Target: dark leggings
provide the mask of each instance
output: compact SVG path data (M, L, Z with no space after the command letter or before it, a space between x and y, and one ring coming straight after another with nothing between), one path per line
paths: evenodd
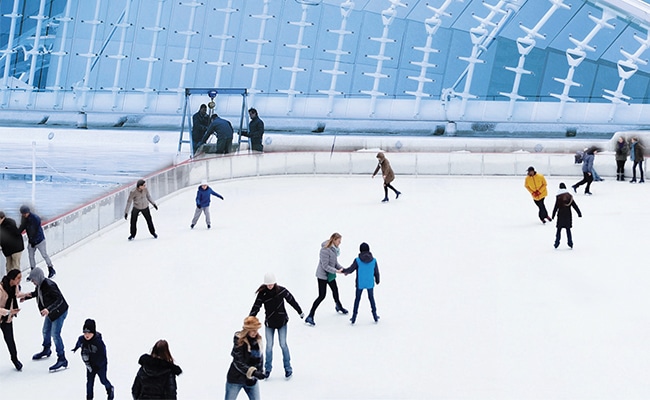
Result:
M314 317L316 310L320 304L326 296L326 288L329 284L335 302L338 307L342 308L341 302L340 302L337 284L335 279L329 282L326 280L317 278L318 286L318 297L313 303L312 307L309 313L309 317Z
M12 362L13 361L17 360L17 351L13 333L13 328L12 323L1 322L0 325L0 329L2 330L3 336L10 354Z
M130 235L135 238L137 231L137 221L139 213L142 213L147 223L148 228L151 234L155 236L155 227L154 227L151 215L149 208L139 209L133 208L131 213L130 226Z
M639 161L636 161L634 162L632 172L633 170L633 180L636 180L636 171L637 165L639 166L640 180L643 181L644 181L643 165L643 160Z
M567 239L567 243L571 248L573 245L571 229L572 228L564 227L566 228L558 227L557 226L556 232L555 247L558 247L560 243L561 235L561 231L562 229L566 229Z
M107 378L107 365L104 365L97 368L92 368L92 371L87 370L87 399L93 399L94 395L94 387L95 377L99 376L100 383L105 386L107 393L110 393L112 386L110 382Z
M548 213L544 203L544 198L543 198L539 200L534 200L535 203L539 210L538 215L539 219L543 222L545 222L548 217Z
M616 160L617 168L617 174L625 175L624 174L624 168L626 161L627 160Z
M384 183L384 191L386 199L388 196L388 188L389 188L395 192L396 195L399 192L389 183Z

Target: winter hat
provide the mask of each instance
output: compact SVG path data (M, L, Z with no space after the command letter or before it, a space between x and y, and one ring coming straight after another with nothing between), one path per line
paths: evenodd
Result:
M29 213L31 212L29 207L25 205L24 205L20 207L20 213L23 214Z
M529 166L527 170L527 172L535 171L535 168L533 166Z
M277 282L274 274L269 272L270 273L266 273L264 277L264 284L267 285L275 284Z
M86 319L83 326L83 332L86 333L91 333L96 334L96 324L94 320L89 318L90 319Z
M249 316L244 319L244 321L243 330L250 331L261 329L262 325L257 317L253 316Z
M564 183L560 183L559 186L560 189L566 189L566 185Z
M28 280L32 282L37 285L41 284L45 278L44 274L41 268L40 267L36 267L30 271L28 278Z
M208 181L205 179L204 178L201 182L201 186L206 185L208 185Z
M360 252L368 252L370 251L369 246L367 243L363 242L362 244L361 242L360 249L359 247Z

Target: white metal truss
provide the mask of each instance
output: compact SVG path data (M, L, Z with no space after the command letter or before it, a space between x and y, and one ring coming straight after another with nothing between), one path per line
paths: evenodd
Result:
M520 27L527 35L520 37L516 40L518 51L520 55L517 67L505 67L506 69L515 73L512 90L508 93L504 92L499 92L510 99L507 117L508 121L512 118L514 110L514 105L517 100L524 100L525 98L518 93L522 76L533 73L524 68L526 57L536 45L536 39L545 39L545 35L538 33L558 9L570 9L569 5L563 3L563 0L548 0L552 3L550 7L533 28L529 28L520 23Z
M32 48L25 53L30 55L30 66L28 82L29 83L29 87L28 91L31 92L35 89L34 84L35 74L36 74L38 58L44 54L46 50L41 50L41 42L43 21L49 17L44 15L46 0L41 0L39 6L39 10L37 15L29 16L30 19L34 19L37 21L33 40L34 40ZM31 107L34 99L30 95L29 100L28 107Z
M14 43L16 32L17 21L23 16L18 13L19 4L19 0L14 0L13 7L11 14L2 15L11 19L9 32L6 49L0 51L5 59L5 64L2 85L2 102L1 107L4 108L8 106L8 97L10 93L9 76L12 55L16 52L14 48Z
M52 51L50 55L57 57L56 69L54 83L52 86L46 88L56 93L54 108L58 109L62 108L62 99L59 93L64 89L61 85L61 78L63 71L63 62L66 56L68 56L69 52L65 51L68 40L67 32L70 24L73 20L71 16L71 8L72 0L68 0L66 3L65 12L64 16L55 18L56 22L61 24L61 34L57 35L59 38L59 47L57 51Z
M565 106L567 102L573 102L577 101L569 96L570 89L575 86L578 87L583 85L573 81L575 71L584 60L587 54L586 51L595 51L595 48L589 44L603 28L613 29L615 27L607 21L615 18L615 14L605 8L600 19L589 14L589 18L596 24L584 39L580 41L570 36L569 40L576 46L565 51L569 68L565 79L554 77L554 80L563 84L563 90L561 94L550 93L550 95L560 100L560 104L558 108L557 119L561 120L564 113Z
M376 101L379 96L384 96L387 94L378 90L381 79L389 78L388 74L382 73L384 61L392 60L392 57L386 56L386 44L396 42L396 40L388 37L390 26L394 20L397 14L397 7L407 7L407 5L402 3L398 0L390 0L391 6L381 12L383 26L382 37L370 37L370 40L381 43L378 55L366 55L366 57L377 60L375 72L364 72L362 74L373 78L373 85L372 90L361 90L360 92L371 96L369 116L374 117L376 110Z
M407 78L419 82L416 91L405 91L405 93L415 96L416 100L414 106L414 117L417 118L420 112L421 100L424 97L430 97L430 94L424 92L425 83L430 83L435 80L426 77L429 69L437 67L437 65L429 62L430 53L440 53L440 50L431 47L433 38L442 24L441 17L452 17L446 10L454 0L444 0L439 9L427 4L427 8L435 13L430 17L425 19L424 23L427 36L425 45L422 47L414 47L414 49L422 52L423 56L421 61L410 61L410 63L420 67L420 74L417 76L407 76ZM461 2L464 0L456 0Z
M177 59L172 59L171 62L177 63L181 64L181 70L179 74L179 80L178 87L173 90L179 93L179 98L182 98L185 88L185 82L187 70L187 65L196 61L193 59L189 58L191 49L191 38L200 32L193 30L194 26L197 8L202 6L205 4L195 1L185 2L178 3L182 6L190 7L190 16L187 25L187 29L183 31L175 31L175 33L180 35L185 36L185 40L183 58ZM182 109L179 105L179 111Z
M147 73L144 88L135 88L132 90L144 93L144 105L143 110L146 111L149 107L151 94L156 90L151 85L153 74L153 67L156 62L160 61L160 57L156 57L157 44L158 42L160 32L166 29L161 26L163 3L167 0L158 0L158 3L156 15L155 25L151 27L142 27L143 30L152 32L152 37L149 55L148 57L138 57L137 60L143 61L148 63Z
M88 91L92 90L89 84L93 61L99 56L95 52L95 48L98 26L104 23L99 19L99 15L101 6L101 0L96 0L95 7L94 18L91 20L80 20L81 23L92 25L91 34L89 41L88 49L86 53L78 53L77 55L86 59L86 65L84 75L80 82L75 83L74 88L77 91L81 92L81 98L79 101L78 107L80 111L85 111L87 107L87 99Z
M260 20L260 25L257 39L247 39L247 41L257 45L255 59L253 63L243 64L244 67L251 68L253 71L249 92L251 98L250 102L254 105L255 94L263 92L257 88L258 73L260 69L268 68L268 66L261 63L262 49L263 45L270 43L270 40L264 38L266 33L266 21L275 17L272 15L268 14L268 11L270 0L263 0L263 10L261 14L257 14L251 15L251 17Z
M351 54L349 53L351 52L343 50L343 43L346 36L352 34L353 32L346 29L349 16L355 4L352 0L345 0L340 3L341 22L339 28L335 30L329 30L327 31L338 35L338 39L337 48L333 50L324 50L327 53L336 55L332 69L322 71L323 73L331 75L329 90L318 90L319 93L323 93L328 95L328 105L327 114L328 116L332 114L334 105L334 99L336 95L341 95L344 93L336 90L336 87L338 76L346 74L347 72L340 69L340 64L342 56Z
M303 41L305 28L315 25L307 20L308 9L313 5L304 3L301 4L302 12L300 21L289 21L290 25L298 26L299 30L296 44L285 44L285 46L294 49L294 59L291 67L281 66L280 69L292 72L289 89L279 89L277 92L287 94L287 106L286 111L287 115L291 115L293 108L293 103L296 94L299 94L303 92L296 90L296 82L298 73L307 71L299 66L301 51L310 47L304 44Z
M225 16L221 34L217 35L210 35L211 38L218 39L220 42L218 60L206 62L206 64L216 66L215 78L213 87L217 88L221 86L221 78L224 66L225 67L231 64L225 60L225 53L227 41L235 37L229 33L229 30L232 14L238 12L239 10L233 7L233 0L228 0L226 7L220 8L216 8L215 10L224 14Z
M128 57L124 52L126 40L127 29L133 25L129 21L131 0L125 0L125 6L121 17L117 24L114 25L115 28L119 28L121 31L118 51L117 54L111 55L107 55L108 58L116 60L116 65L114 74L113 85L109 88L103 88L112 91L113 102L112 109L115 110L118 106L117 102L118 92L124 89L118 85L123 61Z

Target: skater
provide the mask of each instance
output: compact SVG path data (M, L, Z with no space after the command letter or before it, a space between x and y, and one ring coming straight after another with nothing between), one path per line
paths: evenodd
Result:
M302 319L304 314L301 308L290 292L285 288L277 284L274 273L267 273L264 277L264 282L256 291L257 296L249 315L256 316L263 304L265 311L265 331L266 347L265 370L265 377L268 378L272 370L273 351L275 331L277 330L280 347L282 351L285 374L285 379L290 379L292 375L292 369L290 361L290 352L286 341L287 335L287 324L289 319L284 304L285 300L293 307Z
M205 144L213 133L217 138L216 154L226 154L231 152L233 136L234 133L232 125L230 121L220 118L215 112L211 118L211 122L202 140Z
M254 108L250 108L248 111L250 118L249 129L249 133L242 133L242 135L250 138L251 144L251 149L254 151L263 152L263 146L264 122L259 118L257 110Z
M37 302L40 312L44 319L42 331L43 337L43 347L42 351L33 355L32 359L37 360L51 355L51 343L53 338L56 349L57 357L57 362L48 369L52 372L56 371L61 368L67 368L68 362L65 357L64 344L61 336L61 332L63 325L68 313L68 305L61 292L55 282L44 277L44 273L39 267L32 269L29 275L29 279L35 286L35 290L25 295L21 300L22 301L33 298L37 298Z
M376 306L374 298L374 285L380 283L380 275L377 262L370 251L369 245L365 242L360 244L359 255L353 262L351 266L343 271L346 276L355 271L357 272L356 281L356 291L352 317L350 320L353 325L356 321L359 304L363 290L366 288L374 321L377 323L380 317L377 314Z
M79 337L75 346L72 350L73 353L81 347L81 357L87 367L86 376L87 380L86 385L87 399L94 399L94 386L95 378L98 374L101 383L106 389L108 400L114 399L114 388L107 378L107 369L108 363L105 343L103 342L101 333L96 331L96 322L92 319L86 319L83 326L83 334Z
M577 188L582 185L586 183L585 191L585 195L593 195L590 191L590 186L593 181L592 169L593 167L595 155L597 154L597 149L594 147L590 147L585 153L582 165L583 179L572 186L574 192L577 192Z
M558 248L560 241L562 228L566 229L567 237L567 243L570 248L573 248L573 243L571 231L572 223L572 215L571 208L575 209L579 217L582 217L581 212L574 200L572 195L566 190L566 186L564 183L560 183L559 187L560 189L556 197L556 202L552 214L554 219L557 213L556 232L554 247Z
M207 112L207 108L206 104L201 104L198 112L195 113L192 118L192 150L193 154L196 154L199 148L202 139L210 123L210 117Z
M133 203L130 221L130 235L128 238L129 242L135 238L137 231L137 223L138 215L142 213L147 223L149 231L156 240L159 236L156 234L150 211L148 204L151 203L156 210L158 210L158 206L152 199L147 189L145 180L141 179L137 181L136 188L130 192L125 208L124 215L125 221L128 216L128 211Z
M17 269L12 269L2 279L0 286L0 327L10 355L11 360L14 365L16 370L20 371L23 367L22 363L18 360L17 350L14 338L12 319L17 316L20 311L17 302L17 298L23 297L20 291L20 284L22 277L21 271Z
M263 372L262 339L258 332L262 325L256 316L249 316L244 319L244 323L241 331L235 332L233 340L233 348L231 352L233 359L227 373L227 379L225 393L225 400L236 400L239 392L243 389L250 400L261 400L258 382L256 381L265 379L265 375Z
M382 173L383 179L383 184L384 192L385 196L382 202L388 202L388 188L394 191L397 199L402 194L390 184L395 178L394 173L390 165L390 162L385 157L384 152L380 152L375 156L378 160L378 164L373 173L372 178L377 174L380 169Z
M6 271L7 273L13 269L17 269L20 270L20 264L22 253L24 249L24 244L22 236L15 221L11 218L6 217L4 212L0 210L0 246L2 249L3 254L6 258Z
M315 325L314 319L315 313L317 308L326 296L326 288L329 284L336 305L335 310L344 314L349 313L342 305L339 298L338 288L336 282L336 273L343 273L343 267L338 263L337 258L340 252L339 247L343 237L338 233L333 233L329 239L322 243L319 258L319 263L316 272L318 287L318 296L314 302L308 316L304 321L311 326Z
M32 270L36 267L35 254L37 249L45 261L48 269L48 278L52 278L56 273L51 260L46 249L46 241L43 229L42 229L40 217L32 212L28 206L24 205L20 207L20 212L22 216L20 227L17 229L21 233L26 230L29 245L28 248L28 256L31 270Z
M527 168L527 175L525 179L525 186L532 196L535 204L538 208L538 216L543 224L551 220L545 207L544 200L547 195L547 183L545 177L540 173L536 172L533 166Z
M639 183L644 183L643 160L644 162L644 148L636 136L631 139L630 150L630 157L633 162L633 177L630 183L636 183L636 171L637 165L639 168L640 178Z
M211 189L208 185L207 180L203 180L197 190L197 193L195 201L196 203L196 208L191 224L190 228L193 229L197 222L201 214L204 213L207 226L209 230L211 227L211 222L210 209L211 195L214 195L224 201L224 197Z
M144 354L140 357L138 362L141 366L138 371L132 387L132 395L134 400L145 399L166 399L177 400L177 386L176 377L182 373L181 368L175 364L170 352L168 342L162 338L156 342L151 351L151 354Z
M615 145L615 158L617 169L617 181L625 181L624 170L625 165L629 152L629 146L624 136L619 136Z

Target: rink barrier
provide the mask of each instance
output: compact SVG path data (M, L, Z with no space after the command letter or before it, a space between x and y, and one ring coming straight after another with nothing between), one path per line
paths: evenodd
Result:
M296 152L228 155L189 160L162 170L145 177L152 197L157 203L164 203L165 198L180 190L197 185L204 179L212 182L232 179L271 176L337 175L342 176L371 175L377 165L376 150L350 152ZM440 153L386 153L397 176L517 176L523 179L529 166L534 166L537 171L547 176L566 176L579 180L582 175L581 164L574 164L574 154L523 153L475 153L460 151ZM44 227L49 255L55 255L106 228L119 227L116 223L123 220L125 207L129 192L135 187L135 181L100 198L79 207L46 223ZM615 176L615 162L612 154L597 155L595 166L602 177ZM27 255L24 251L23 268L28 268ZM120 226L124 231L126 241L128 226ZM632 166L627 162L628 171Z

